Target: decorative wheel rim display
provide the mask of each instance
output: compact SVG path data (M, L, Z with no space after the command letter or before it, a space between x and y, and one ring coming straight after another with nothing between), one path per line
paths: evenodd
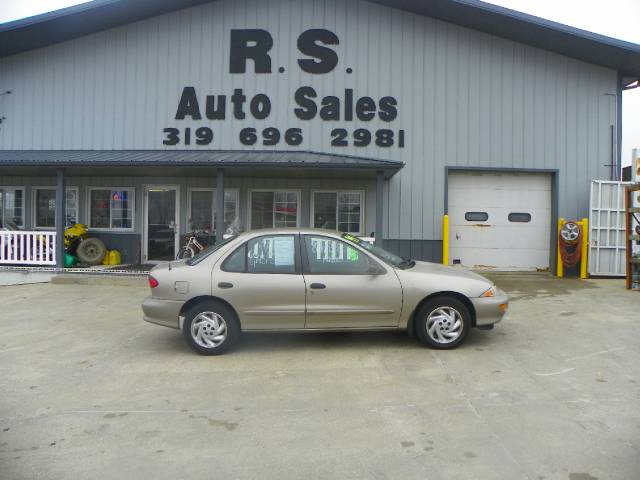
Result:
M560 233L563 239L568 242L572 242L576 241L579 235L580 227L576 223L572 222L567 222L561 229Z

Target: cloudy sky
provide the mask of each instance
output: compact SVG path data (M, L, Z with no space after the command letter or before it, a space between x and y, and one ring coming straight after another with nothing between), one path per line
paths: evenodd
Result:
M488 2L605 35L640 44L640 0L609 0L605 1L565 0L492 0ZM631 163L631 148L640 147L640 88L623 94L623 149L622 153L623 165ZM0 0L0 23L30 16L65 7L82 3L87 0Z

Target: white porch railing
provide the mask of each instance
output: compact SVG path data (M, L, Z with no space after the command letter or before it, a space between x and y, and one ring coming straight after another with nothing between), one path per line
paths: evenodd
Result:
M25 265L56 265L56 233L53 231L0 231L0 264Z

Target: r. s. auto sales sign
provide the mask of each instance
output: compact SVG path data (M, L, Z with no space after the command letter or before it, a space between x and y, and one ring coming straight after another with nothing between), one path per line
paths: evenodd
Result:
M351 129L333 128L327 141L334 147L358 147L375 146L383 148L403 148L405 144L405 130L393 128L398 114L398 100L392 96L386 96L376 99L369 96L358 96L351 87L337 94L322 96L311 86L301 86L292 93L295 105L292 114L298 119L304 121L316 119L329 122L333 121L366 123L376 119L388 123L390 128L375 129L361 128ZM240 121L249 118L264 120L266 125L273 110L281 106L274 105L267 93L248 95L240 88L234 89L231 95L200 93L192 86L185 86L178 101L175 116L175 126L164 128L163 144L168 146L183 145L215 145L215 122L233 118ZM273 38L268 31L260 29L235 29L230 31L229 74L246 74L248 61L252 61L255 74L272 74L272 62L270 51L273 46ZM327 29L310 29L301 33L297 40L297 48L301 55L296 64L304 72L311 74L327 74L335 70L339 62L337 52L330 46L339 44L339 37ZM241 129L237 137L240 144L248 146L257 145L294 147L302 144L305 133L303 128L279 128L267 126L261 129L250 127ZM187 119L204 124L201 126L181 127L180 122ZM279 74L284 72L284 67L278 67ZM346 73L351 74L353 69L347 68Z

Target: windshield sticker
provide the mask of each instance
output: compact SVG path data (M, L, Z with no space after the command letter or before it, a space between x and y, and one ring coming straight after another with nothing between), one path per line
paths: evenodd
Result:
M352 235L348 234L343 234L343 238L352 242L358 244L360 243L360 239Z

